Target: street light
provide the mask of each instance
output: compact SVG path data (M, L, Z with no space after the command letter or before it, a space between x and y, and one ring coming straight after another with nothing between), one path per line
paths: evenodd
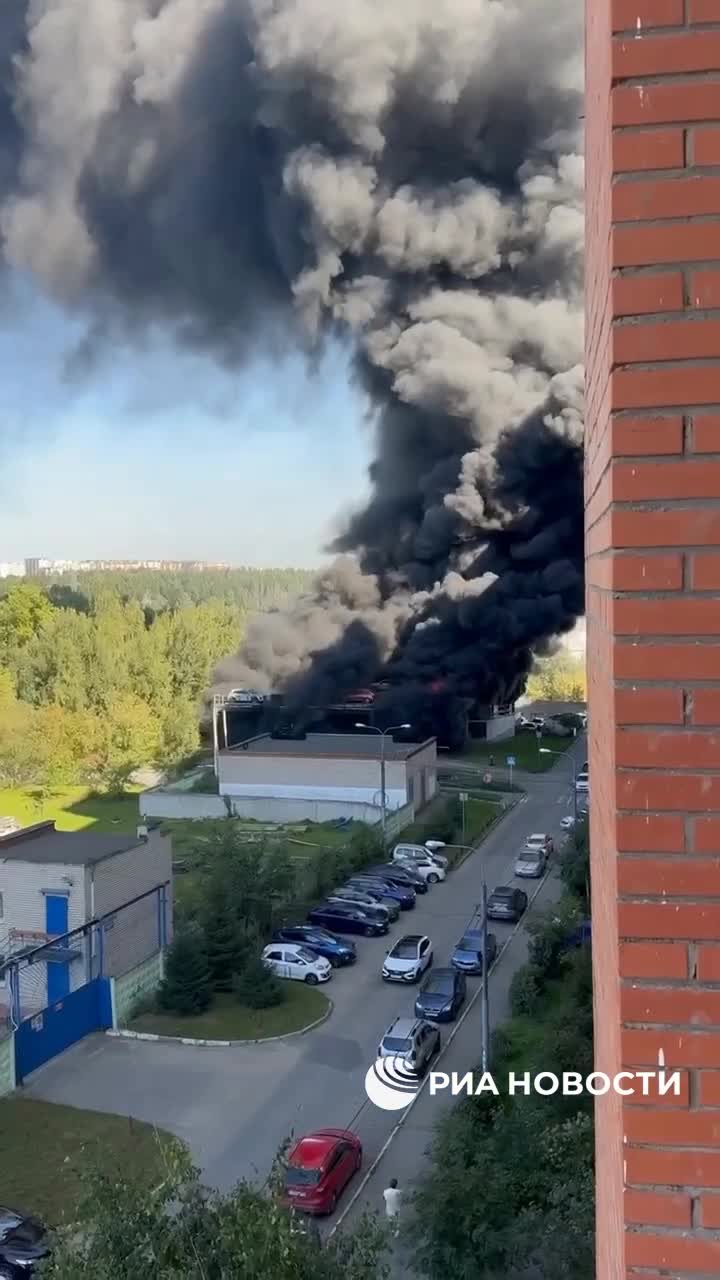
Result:
M540 747L539 754L551 754L566 759L569 753L573 775L573 798L574 822L577 823L577 773L575 753L574 749L570 752L559 752L548 748Z
M406 723L391 726L384 730L361 722L356 722L354 727L368 732L373 732L381 736L380 768L381 784L381 822L383 851L385 854L387 848L386 833L386 799L385 776L385 742L386 736L400 730L408 730L412 728L412 724Z

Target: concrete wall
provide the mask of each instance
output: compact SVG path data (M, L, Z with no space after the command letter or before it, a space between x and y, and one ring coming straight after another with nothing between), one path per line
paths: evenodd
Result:
M8 1035L0 1040L0 1098L12 1092L16 1088L15 1068L14 1035Z
M92 914L97 917L120 908L127 902L160 884L169 881L170 885L166 893L166 942L172 938L172 850L171 839L157 831L151 831L147 839L134 848L103 861L88 869L89 893ZM117 976L133 968L157 951L160 945L157 895L153 895L120 911L104 930L103 949L103 971L106 976Z
M227 809L222 797L213 794L193 793L184 793L159 789L153 789L139 794L139 812L143 817L168 819L189 820L219 819L227 816Z
M112 980L113 1029L125 1028L138 1008L145 1004L156 992L163 978L164 960L162 952L156 952L140 965L123 975Z
M596 1069L607 1074L665 1067L680 1074L681 1094L624 1099L612 1091L596 1101L597 1280L652 1280L720 1275L720 1213L717 1116L720 1103L720 776L720 345L720 202L720 5L708 0L586 0L586 311L585 468L589 758L594 790L590 812Z

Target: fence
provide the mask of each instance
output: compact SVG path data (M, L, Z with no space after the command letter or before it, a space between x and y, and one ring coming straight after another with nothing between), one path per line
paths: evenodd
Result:
M12 1092L15 1088L16 1083L15 1070L15 1056L14 1037L11 1033L0 1039L0 1097Z
M157 990L162 980L164 971L164 953L160 951L129 972L112 980L112 1025L115 1030L126 1026L138 1010L150 1000Z
M6 1021L10 1034L3 1043L4 1059L0 1059L0 1092L11 1078L7 1064L8 1053L14 1058L14 1079L18 1084L33 1070L92 1031L106 1029L116 1022L113 1007L113 980L128 976L128 990L134 983L151 983L150 972L157 972L158 961L168 941L171 906L168 882L157 886L73 930L10 953L0 971L7 979L10 1003ZM138 978L138 970L148 965L148 974Z

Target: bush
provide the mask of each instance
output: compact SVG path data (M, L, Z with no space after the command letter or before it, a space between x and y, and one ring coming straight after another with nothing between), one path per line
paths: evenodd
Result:
M256 955L248 960L241 974L233 978L233 990L239 1002L249 1008L257 1010L277 1006L285 1000L285 991L282 983L265 963L260 955Z
M167 954L165 976L158 993L158 1006L161 1011L187 1016L201 1013L209 1007L212 999L212 990L210 973L203 935L197 928L188 927L177 934Z
M531 1016L536 1012L543 990L544 980L542 971L532 964L526 964L519 969L513 977L510 987L510 1002L511 1012L514 1017Z

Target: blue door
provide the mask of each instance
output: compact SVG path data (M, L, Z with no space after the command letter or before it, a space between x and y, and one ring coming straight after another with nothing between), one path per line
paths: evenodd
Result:
M46 897L46 932L49 936L56 937L62 936L68 932L68 895L47 895ZM49 1006L62 999L69 993L69 962L59 963L47 962L46 966L47 974L47 1002Z

